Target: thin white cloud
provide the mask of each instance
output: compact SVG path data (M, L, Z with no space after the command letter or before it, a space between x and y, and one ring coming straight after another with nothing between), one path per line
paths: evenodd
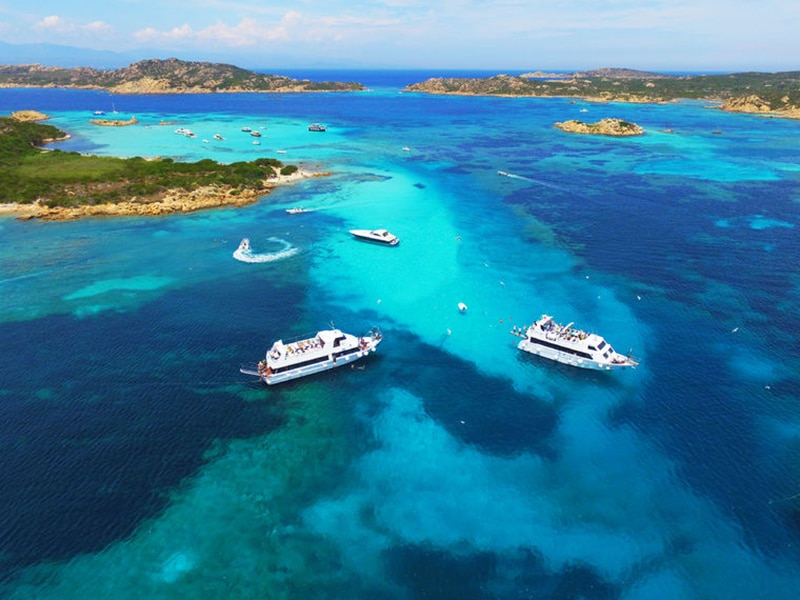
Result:
M196 30L187 24L169 30L159 31L152 27L141 30L134 34L136 40L142 43L162 43L166 44L183 43L203 43L234 48L251 46L265 42L286 42L307 40L320 32L319 25L305 19L302 14L296 11L289 11L272 27L252 18L245 18L235 25L229 25L222 21L218 21L213 25ZM327 36L330 40L334 37L332 33Z
M100 33L102 34L109 33L114 30L110 25L102 21L95 21L84 25L80 28L85 31L91 33Z
M75 27L72 23L61 17L56 15L49 16L46 16L34 25L34 29L41 31L62 32L71 32L75 30Z

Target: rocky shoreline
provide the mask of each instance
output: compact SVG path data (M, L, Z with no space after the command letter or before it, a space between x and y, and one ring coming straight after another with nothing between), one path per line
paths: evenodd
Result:
M46 221L63 221L91 217L136 216L163 216L178 213L188 213L212 208L237 207L253 204L272 191L275 187L308 178L328 176L332 173L315 173L299 170L289 175L278 175L265 181L262 189L241 191L219 186L207 186L190 191L180 190L172 190L156 201L138 201L134 198L124 202L70 207L50 207L37 203L29 205L19 204L8 204L0 205L0 213L17 215L17 220L27 220L38 219Z

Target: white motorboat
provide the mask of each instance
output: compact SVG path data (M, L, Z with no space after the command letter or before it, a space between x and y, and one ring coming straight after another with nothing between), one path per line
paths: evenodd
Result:
M396 246L400 240L394 235L385 229L376 229L374 230L350 230L350 233L357 238L386 245Z
M303 207L295 207L291 208L285 210L289 214L300 214L304 213L311 212L311 210L302 208Z
M319 331L314 336L285 343L281 340L275 341L267 352L266 357L254 367L243 366L239 369L241 373L258 376L264 382L271 385L317 373L352 363L375 351L383 337L379 328L375 327L361 338L336 329Z
M637 366L638 362L615 351L602 336L574 328L572 323L562 325L555 322L551 316L544 315L527 329L514 327L510 333L522 338L518 345L519 349L535 355L576 367L597 370L614 370Z

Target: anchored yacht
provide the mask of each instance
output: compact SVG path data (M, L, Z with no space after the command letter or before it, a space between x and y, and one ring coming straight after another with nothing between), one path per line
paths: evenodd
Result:
M638 366L638 362L615 351L602 336L574 328L572 323L564 325L555 322L551 316L544 315L527 329L514 327L510 333L522 338L518 345L520 350L555 361L582 368L598 370L612 370Z
M261 380L270 385L302 377L349 364L374 352L383 338L380 328L375 327L365 335L360 337L336 329L319 331L314 336L285 343L281 340L275 341L267 352L266 357L254 367L242 366L239 371L245 374L258 376Z

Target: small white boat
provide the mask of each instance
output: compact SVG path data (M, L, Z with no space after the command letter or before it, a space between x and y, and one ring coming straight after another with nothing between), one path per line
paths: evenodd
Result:
M242 133L243 132L247 132L248 133L252 131L253 130L249 127L245 126L241 128Z
M325 132L327 128L323 125L318 123L312 123L312 124L308 126L308 131L315 132Z
M281 340L275 341L267 352L265 358L254 367L244 366L240 367L240 373L257 376L264 382L271 385L313 374L349 364L362 358L375 351L382 339L382 332L375 326L367 335L359 337L341 331L337 329L319 331L314 336L285 343Z
M303 213L312 212L311 210L302 208L303 207L295 207L291 208L285 210L289 214L299 214Z
M218 134L214 134L214 139L219 140L224 140L224 137L222 135Z
M468 309L468 306L464 303L463 302L459 302L458 305L458 310L463 313L464 311L465 313Z
M517 347L526 352L565 364L581 368L599 370L613 370L637 366L638 362L627 356L618 353L599 335L574 328L572 323L564 325L555 322L551 316L544 315L527 329L514 327L510 333L522 338Z
M400 240L394 235L385 229L377 229L373 230L350 230L350 232L355 238L387 245L394 246L398 244Z
M251 249L250 245L249 238L243 238L241 241L239 246L237 250L240 252L249 252Z

